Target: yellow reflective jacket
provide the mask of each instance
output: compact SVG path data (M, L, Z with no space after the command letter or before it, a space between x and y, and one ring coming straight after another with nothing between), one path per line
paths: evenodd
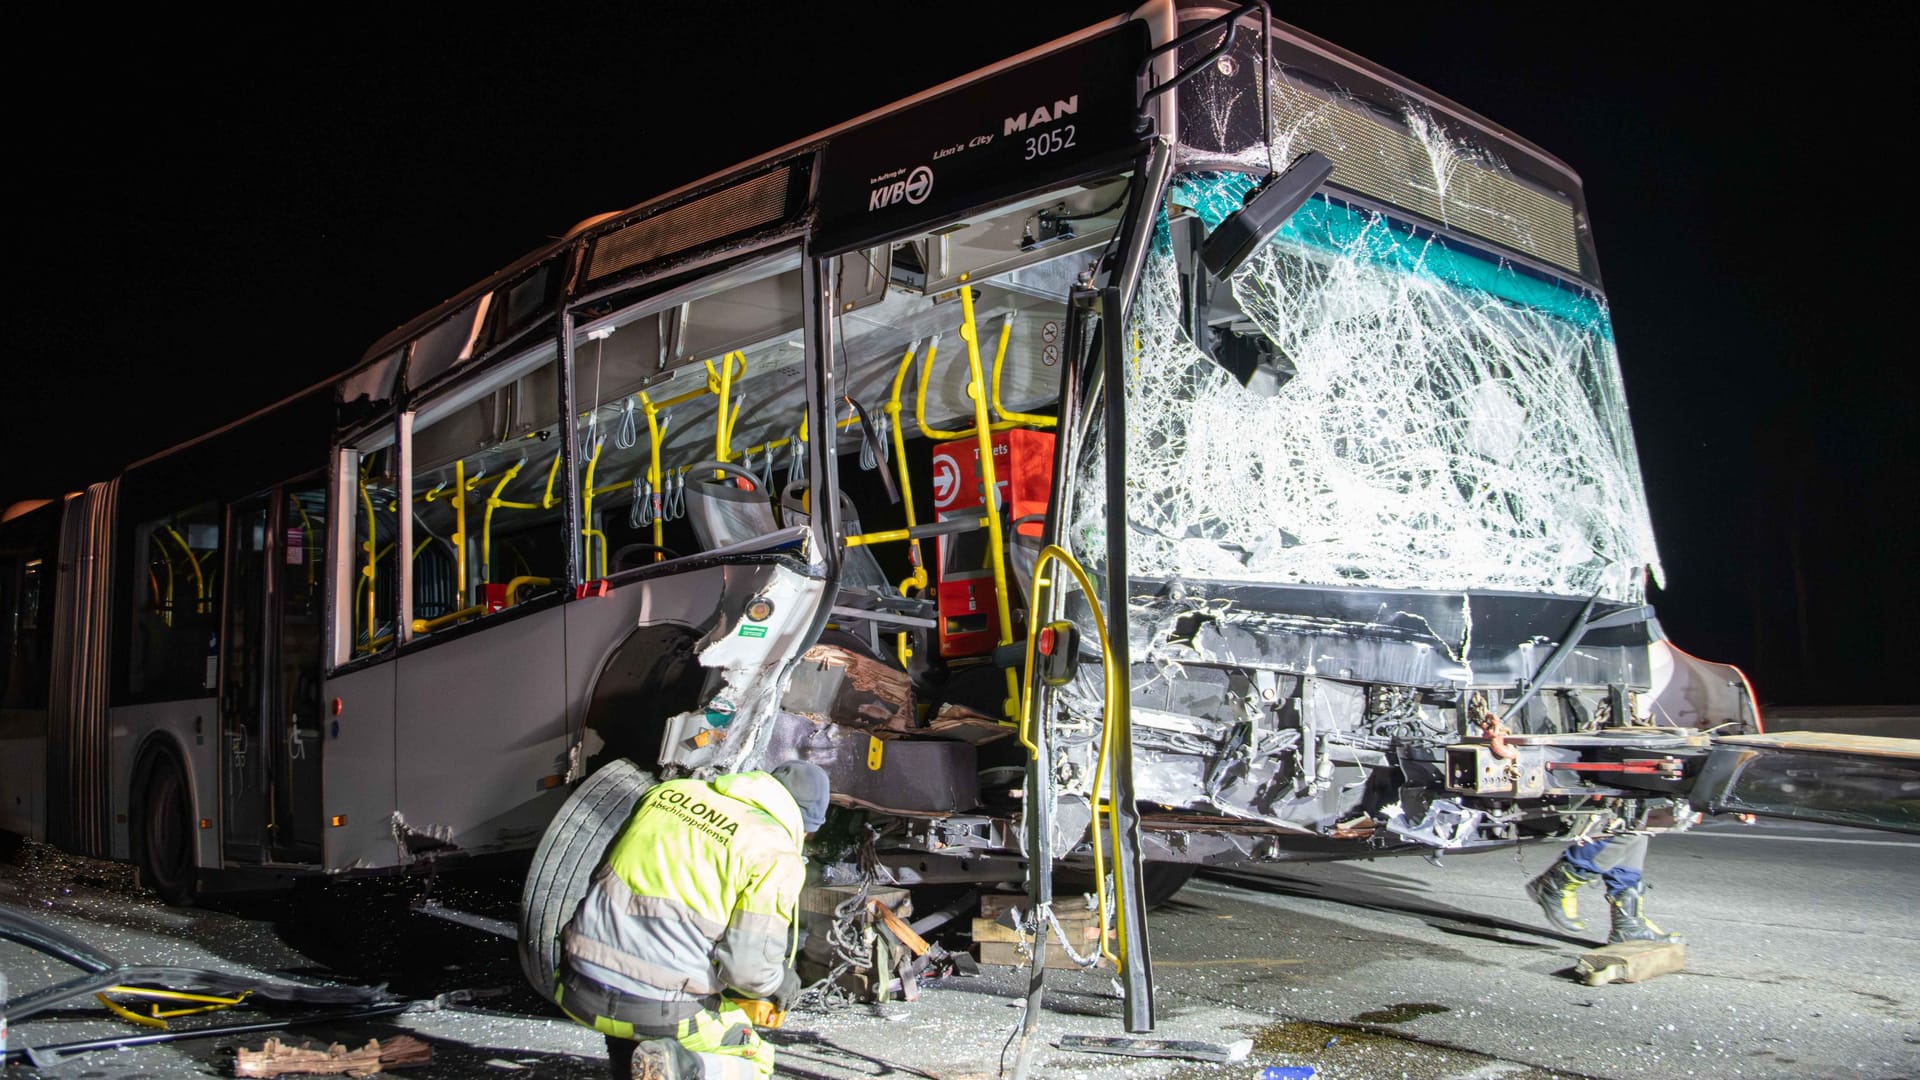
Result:
M664 782L648 792L610 851L606 862L563 934L566 979L583 978L634 1000L626 1009L642 1022L670 1022L695 1014L710 997L730 988L761 998L774 993L793 959L798 901L804 879L802 813L782 783L765 772L721 775L710 782L690 779Z

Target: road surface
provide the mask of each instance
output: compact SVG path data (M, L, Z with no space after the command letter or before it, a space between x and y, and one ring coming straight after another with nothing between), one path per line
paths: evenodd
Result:
M1160 1037L1255 1041L1249 1061L1221 1066L1102 1057L1055 1049L1061 1034L1123 1035L1111 979L1098 973L1053 973L1034 1077L1255 1077L1264 1064L1310 1064L1332 1080L1530 1080L1541 1077L1920 1077L1920 933L1910 909L1920 882L1920 837L1778 823L1749 826L1714 820L1688 834L1656 838L1649 863L1649 913L1689 939L1687 970L1642 984L1584 988L1565 974L1581 944L1548 930L1519 889L1558 852L1551 845L1449 858L1439 868L1419 858L1290 865L1200 878L1151 921ZM425 1080L487 1076L604 1077L600 1039L561 1017L522 984L508 942L409 911L420 881L321 882L275 896L170 910L135 889L127 867L71 858L31 844L14 865L0 867L0 901L104 948L123 960L374 984L415 999L461 989L492 993L465 1004L383 1020L300 1029L294 1034L355 1044L405 1030L433 1043L435 1063L399 1074ZM979 978L945 980L908 1005L799 1013L778 1033L782 1076L977 1079L995 1076L1020 1014L1021 974L991 967ZM261 1034L83 1055L45 1076L171 1078L231 1075L233 1047L263 1042ZM15 1025L12 1044L47 1045L132 1031L97 1009L77 1009ZM440 879L433 887L449 904L498 905L514 891L506 875ZM0 962L18 994L65 974L23 948L0 942ZM1584 893L1598 941L1605 913L1596 890ZM43 1075L21 1064L7 1077Z

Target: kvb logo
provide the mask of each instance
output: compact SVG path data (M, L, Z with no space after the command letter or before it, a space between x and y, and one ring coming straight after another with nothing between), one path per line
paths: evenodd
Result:
M934 181L933 172L927 165L916 166L904 179L875 187L870 193L868 210L873 211L903 202L915 205L921 204L929 197Z

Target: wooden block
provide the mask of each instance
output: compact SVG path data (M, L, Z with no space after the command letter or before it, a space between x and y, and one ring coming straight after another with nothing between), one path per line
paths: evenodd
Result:
M1685 946L1678 943L1636 941L1607 945L1580 955L1575 969L1586 985L1595 986L1613 982L1633 983L1684 969Z
M987 942L975 944L977 960L983 965L1026 967L1030 965L1030 958L1020 953L1018 945L1008 942ZM1050 969L1074 969L1078 967L1058 946L1057 942L1051 942L1047 950L1045 968ZM1091 951L1090 947L1078 950L1085 956Z
M1001 921L988 919L974 919L972 926L972 934L974 942L1018 943L1030 941L1030 936ZM1098 926L1088 923L1062 922L1062 927L1069 941L1079 948L1080 943L1097 941L1099 936Z
M799 907L800 913L823 915L831 919L837 907L856 896L860 889L856 884L835 886L808 886L801 891ZM910 894L906 889L894 887L877 887L870 890L869 897L878 900L903 918L911 915Z

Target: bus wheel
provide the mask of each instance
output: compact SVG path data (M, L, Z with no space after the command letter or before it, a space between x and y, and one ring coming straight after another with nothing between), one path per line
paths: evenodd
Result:
M191 798L185 774L174 754L163 750L150 753L137 771L131 804L135 811L130 837L133 856L144 884L170 905L186 905L193 902L195 882L194 819Z
M595 772L572 793L549 824L535 852L523 889L518 924L519 957L525 977L543 998L552 1000L561 950L559 935L582 899L608 847L624 827L640 797L657 781L627 758L612 761Z
M1146 904L1149 909L1157 908L1172 900L1198 872L1200 865L1188 863L1148 862L1144 868L1144 888ZM1066 892L1092 892L1094 888L1092 873L1085 870L1069 870L1063 868L1055 870L1055 894Z

